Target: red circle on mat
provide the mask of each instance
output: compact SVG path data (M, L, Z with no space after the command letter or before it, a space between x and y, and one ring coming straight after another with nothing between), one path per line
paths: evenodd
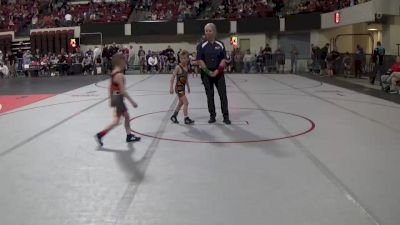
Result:
M159 137L142 133L138 131L132 129L132 133L133 132L139 135L160 140L177 142L188 143L197 143L220 144L234 144L253 143L257 143L264 142L281 140L286 139L297 137L309 133L315 129L315 123L310 119L306 117L292 113L285 112L279 111L262 109L250 108L232 108L230 109L254 110L272 112L284 114L289 115L300 118L305 120L309 123L309 127L305 131L291 135L281 137L266 139L255 140L233 141L206 141L186 140L176 139ZM160 111L148 113L141 115L135 117L130 120L133 121L143 117L160 113L173 112L169 110L163 110L165 111ZM200 110L206 108L191 108L191 110Z

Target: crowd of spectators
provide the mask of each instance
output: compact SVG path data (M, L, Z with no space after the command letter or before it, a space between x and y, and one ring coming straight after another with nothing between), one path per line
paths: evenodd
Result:
M132 7L130 1L126 1L122 2L114 0L92 0L87 4L69 4L69 1L65 0L2 0L0 7L0 31L19 31L28 29L43 28L62 27L80 25L84 23L99 23L120 22L127 21L132 11Z
M270 1L262 0L252 0L248 1L242 0L223 0L219 7L214 10L209 10L209 12L203 17L208 18L221 19L225 18L228 19L235 20L247 17L270 17L280 15L281 11L284 6L283 0L268 0Z
M285 13L286 15L297 14L309 13L318 12L323 12L321 13L329 12L360 4L371 0L305 0L303 1L288 1L285 8Z
M175 20L182 21L186 19L193 19L198 18L201 12L211 5L211 0L180 0L176 1L168 0L157 0L153 1L145 0L137 0L134 7L137 10L147 11L147 15L146 20Z
M128 1L121 2L117 1L96 1L92 0L87 4L68 4L68 1L64 0L52 0L41 15L37 14L32 18L32 28L41 28L60 27L80 25L84 23L99 23L122 22L127 21L131 13L132 9L130 2Z
M286 15L317 12L328 12L340 9L362 3L369 0L249 0L251 1L243 0L223 0L220 6L216 10L211 10L204 16L205 18L224 19L236 20L241 18L252 17L271 17L276 16L281 17Z
M0 52L0 67L6 67L7 69L2 72L2 76L8 76L13 77L19 75L24 75L28 77L43 75L49 75L53 76L58 75L70 75L77 74L90 75L107 73L111 68L110 62L113 55L119 53L124 55L128 61L130 54L129 48L120 46L113 44L114 45L104 46L103 50L97 46L93 49L90 49L84 52L80 48L76 48L73 52L67 52L64 48L58 53L54 53L50 52L46 53L41 53L39 49L33 52L29 50L23 51L20 48L16 54L8 53L4 55Z
M39 15L39 1L35 0L2 0L0 6L0 32L5 31L18 31L29 26L34 15Z
M2 0L0 7L0 31L6 31L10 30L17 31L23 30L29 28L46 28L72 26L79 25L90 22L99 23L120 22L127 21L133 9L138 10L143 10L147 12L147 20L176 20L181 21L186 19L203 18L225 18L233 20L248 17L267 17L316 12L328 12L368 1L369 0L299 0L295 1L283 0L223 0L218 8L212 8L212 0L136 0L130 1L102 0L90 0L88 4L73 4L65 0Z

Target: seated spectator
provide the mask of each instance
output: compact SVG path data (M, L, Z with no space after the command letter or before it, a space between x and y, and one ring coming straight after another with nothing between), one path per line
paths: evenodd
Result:
M234 63L232 58L231 53L228 53L227 51L226 58L226 68L228 73L232 73L233 69L233 63ZM196 71L195 72L197 76L198 70L198 66L196 63L195 67Z
M9 70L8 67L1 62L0 65L0 76L3 78L8 78L9 74Z
M176 60L176 56L175 58L174 54L169 54L168 57L167 65L168 69L168 72L170 72L175 68L177 63Z
M155 69L156 72L160 71L159 70L159 64L158 64L159 62L158 57L157 57L155 52L153 52L150 57L149 57L147 61L148 69L147 69L149 72L153 70L151 69Z
M60 75L67 75L67 74L69 67L67 60L68 56L65 52L61 51L61 52L58 56L58 70Z
M92 63L91 57L89 56L85 56L83 59L81 64L82 64L83 75L86 75L91 73L89 72L93 72Z
M168 57L165 54L165 52L161 52L163 53L160 53L159 57L160 63L159 62L160 66L160 73L163 72L167 71L166 70Z
M51 76L55 76L57 74L55 73L58 69L58 64L59 60L57 56L56 57L55 53L53 53L50 58L49 63L49 67L51 72Z
M264 73L264 70L265 64L263 52L260 50L259 54L256 57L256 68L258 73Z
M0 49L0 63L4 64L4 55L2 51Z
M396 94L399 93L398 87L397 86L397 82L399 82L400 80L400 56L397 56L396 58L396 62L392 65L390 71L390 75L385 75L381 76L382 82L387 82L391 84L390 87L390 93Z
M49 68L50 60L50 59L48 55L46 53L41 60L40 63L43 72L46 73L49 71L50 67Z
M96 55L98 56L94 59L95 70L97 76L98 75L102 74L102 59L100 55Z

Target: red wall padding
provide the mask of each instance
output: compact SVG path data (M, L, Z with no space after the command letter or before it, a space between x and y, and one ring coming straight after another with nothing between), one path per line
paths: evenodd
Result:
M61 31L56 31L55 36L55 46L54 44L55 49L55 53L58 54L60 53L61 47L61 42L60 44L61 38Z
M55 52L54 45L55 32L54 31L50 31L47 38L48 46L48 51L52 53L54 53Z
M7 35L5 41L5 48L6 52L11 51L12 47L12 37L11 35Z
M33 54L36 50L36 45L37 33L35 32L34 31L31 35L31 41L30 39L31 43L31 53Z
M62 31L61 34L61 49L62 47L65 51L66 53L68 49L67 46L68 48L67 41L67 31Z
M46 31L44 33L43 31L42 42L42 53L44 54L48 54L48 33L50 32Z
M42 38L43 34L44 33L41 32L37 33L36 42L36 47L33 53L31 54L35 55L36 53L36 49L39 49L40 53L42 53L42 46L41 48L42 44Z

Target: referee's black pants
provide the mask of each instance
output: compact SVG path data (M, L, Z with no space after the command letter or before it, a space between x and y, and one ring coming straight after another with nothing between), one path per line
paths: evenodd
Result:
M202 71L201 78L204 85L207 96L208 108L210 114L210 118L215 118L216 116L215 108L214 95L214 85L216 86L220 99L221 104L221 108L224 119L229 119L228 102L227 96L226 87L225 77L223 73L218 75L216 76L218 77L211 77L207 75Z

